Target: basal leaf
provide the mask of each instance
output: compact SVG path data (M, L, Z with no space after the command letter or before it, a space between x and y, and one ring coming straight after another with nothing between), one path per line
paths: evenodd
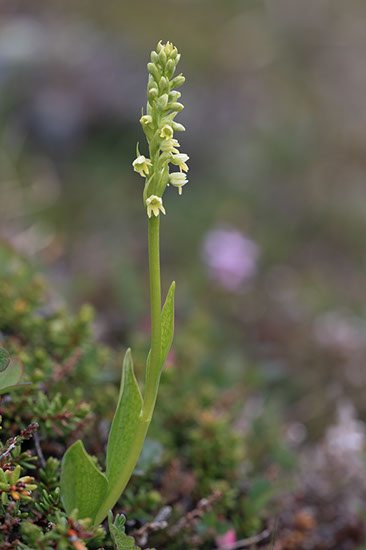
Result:
M109 436L107 450L107 469L106 474L111 487L117 482L128 458L128 454L135 437L137 425L140 421L140 415L142 408L142 397L134 374L131 352L129 348L125 355L123 365L121 385L119 400L112 424Z
M96 466L90 457L86 452L82 442L79 440L70 447L66 452L62 460L61 477L61 495L63 504L67 513L70 514L73 510L78 509L78 519L90 518L94 519L108 488L108 482L105 476Z
M119 400L109 435L107 450L107 469L106 474L109 485L108 492L95 518L96 523L103 521L109 509L113 507L124 489L134 469L144 441L151 417L142 419L141 415L143 403L140 391L134 375L131 351L127 350L124 360ZM147 360L146 377L146 387L152 392L149 397L156 398L161 372L172 341L174 329L174 297L175 283L173 282L169 290L161 315L161 358L159 372L152 373L150 366L150 353Z
M141 550L140 547L135 546L135 542L133 537L126 535L125 530L125 524L126 518L122 515L117 515L114 521L112 512L110 510L108 517L109 528L112 539L116 550ZM150 550L155 550L153 549L147 549Z
M102 522L108 512L115 504L125 487L132 473L141 450L148 426L141 418L141 414L143 402L133 369L131 351L129 348L125 355L123 364L121 386L119 400L110 431L107 448L107 467L106 474L109 485L109 489L96 518L96 523Z

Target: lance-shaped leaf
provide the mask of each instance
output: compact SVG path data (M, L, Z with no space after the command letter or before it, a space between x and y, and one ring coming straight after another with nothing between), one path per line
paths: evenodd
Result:
M108 488L108 482L105 476L96 466L89 455L86 452L82 442L79 440L66 451L62 461L61 476L61 495L63 504L67 513L70 514L73 510L78 509L78 519L91 518L93 521Z
M109 512L108 520L110 533L116 550L141 550L140 547L135 546L135 542L133 537L126 535L125 530L125 524L126 520L125 516L121 515L117 515L114 521L112 511ZM153 549L147 549L150 550L155 550Z
M118 403L110 431L107 448L107 467L106 474L109 485L109 490L96 517L96 523L100 523L117 501L124 489L134 469L143 444L148 426L141 418L141 414L143 402L133 369L131 352L129 348L125 354L122 371L121 386Z
M174 302L175 282L173 281L169 289L166 300L161 313L161 359L159 373L151 373L150 351L147 359L146 372L146 382L145 387L150 389L151 385L151 377L155 376L155 389L154 387L155 397L157 394L161 373L173 339L174 331Z
M130 349L128 349L125 355L123 364L121 386L119 400L110 431L107 448L107 467L106 474L111 487L117 482L128 458L128 454L136 435L137 426L140 421L140 415L143 403L140 391L134 374L132 358Z

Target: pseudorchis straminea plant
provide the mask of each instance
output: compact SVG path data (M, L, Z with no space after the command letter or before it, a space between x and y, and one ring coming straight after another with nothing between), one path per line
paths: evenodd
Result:
M180 195L187 180L186 176L188 155L179 152L180 143L173 137L175 131L185 131L184 127L173 119L184 106L178 101L181 94L174 89L183 84L185 79L181 74L173 78L180 56L176 48L169 42L165 44L159 43L156 50L151 53L151 61L147 66L149 73L147 92L147 109L140 119L149 147L149 158L141 155L137 144L137 156L132 166L145 180L143 200L148 220L148 239L151 311L151 349L147 358L144 397L142 396L134 374L131 351L127 350L123 364L119 400L110 431L107 448L106 472L102 473L97 467L94 460L87 454L80 440L73 444L64 455L61 474L61 494L66 513L71 514L76 508L80 519L90 517L96 526L104 520L123 492L132 474L140 454L154 410L161 373L172 341L174 329L174 281L170 288L163 309L161 307L161 293L159 247L159 232L160 212L165 213L162 197L167 185L176 186ZM177 168L170 172L171 167Z

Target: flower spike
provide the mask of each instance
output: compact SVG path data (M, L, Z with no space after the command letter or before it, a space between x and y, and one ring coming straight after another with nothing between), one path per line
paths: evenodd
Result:
M180 144L174 137L174 132L181 132L185 130L184 126L174 120L184 106L179 102L181 95L176 89L184 83L185 79L183 75L174 76L180 57L177 49L170 41L164 44L161 40L152 53L147 67L149 73L147 91L147 103L146 114L141 116L140 122L148 142L149 150L149 158L141 155L137 147L137 157L133 164L134 170L146 178L143 197L148 217L158 216L160 212L166 213L162 203L162 197L169 184L178 188L178 192L182 195L182 188L188 181L184 172L188 171L187 163L189 156L179 151ZM180 172L169 173L169 164L179 167Z

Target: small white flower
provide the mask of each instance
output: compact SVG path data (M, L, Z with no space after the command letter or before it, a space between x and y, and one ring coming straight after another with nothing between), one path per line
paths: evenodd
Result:
M188 172L188 167L186 163L189 158L190 157L186 154L180 153L181 154L176 154L172 155L171 160L172 163L179 166L181 170Z
M173 130L171 126L167 124L163 126L161 130L160 137L167 139L171 139L173 136Z
M153 121L152 117L149 115L145 115L140 118L140 123L144 126L146 126L152 123Z
M146 156L142 155L141 155L136 158L132 164L135 172L136 171L137 172L143 177L149 173L149 167L152 166L151 160L144 157Z
M174 186L178 188L178 191L181 196L182 193L182 188L187 182L188 184L188 179L186 178L186 174L182 172L177 172L169 174L169 182Z
M176 148L181 146L180 145L179 143L176 139L172 138L174 139L164 139L161 144L160 147L163 152L168 153L179 153L179 150Z
M163 206L162 199L156 195L152 195L146 199L147 213L149 218L151 218L152 212L156 218L159 214L159 210L160 211L164 214L166 214L165 208Z

